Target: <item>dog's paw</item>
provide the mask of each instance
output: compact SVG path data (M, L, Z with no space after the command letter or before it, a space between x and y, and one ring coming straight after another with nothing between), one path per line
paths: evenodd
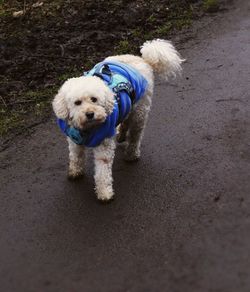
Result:
M78 171L74 171L70 169L69 168L68 175L68 179L71 180L76 180L82 178L84 175L84 171L82 170Z
M124 158L125 161L130 162L135 162L139 160L140 158L140 152L138 151L125 151Z
M102 202L105 203L110 201L113 200L114 196L114 194L113 190L105 189L104 189L100 191L97 191L97 199Z

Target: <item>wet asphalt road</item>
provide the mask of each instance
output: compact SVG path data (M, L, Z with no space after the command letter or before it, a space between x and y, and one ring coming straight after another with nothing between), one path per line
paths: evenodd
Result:
M1 185L0 210L0 290L4 292L85 291L95 292L106 291L139 291L202 292L207 291L220 292L239 292L250 291L250 121L249 92L250 70L250 8L247 0L241 0L228 11L200 26L192 38L182 44L182 54L187 60L184 66L183 78L172 82L168 86L161 82L157 83L154 103L142 148L143 155L139 163L127 164L122 159L122 149L118 149L114 166L116 200L108 205L102 205L97 202L93 193L92 162L87 163L87 175L82 181L70 182L66 180L67 150L65 140L52 122L39 126L31 137L16 139L10 148L0 153L1 163L0 175Z

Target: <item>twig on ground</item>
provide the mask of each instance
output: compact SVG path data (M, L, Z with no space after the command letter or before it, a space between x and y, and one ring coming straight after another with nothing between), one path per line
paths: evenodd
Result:
M5 107L7 107L7 105L3 97L1 95L0 97Z
M19 101L8 103L7 106L12 105L23 104L30 103L41 102L38 100L22 100L24 101Z
M61 57L64 57L65 49L64 51L64 46L62 45L60 45L61 51Z

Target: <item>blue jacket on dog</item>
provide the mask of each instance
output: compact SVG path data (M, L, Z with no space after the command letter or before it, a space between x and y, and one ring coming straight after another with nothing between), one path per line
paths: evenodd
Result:
M112 113L108 116L103 124L96 128L85 131L80 131L79 129L69 126L65 120L59 119L57 121L60 128L74 143L88 147L94 147L100 145L105 138L113 137L116 133L116 127L126 118L130 111L133 104L139 101L146 91L148 84L147 80L134 68L124 63L113 61L104 61L97 64L94 68L89 71L84 73L85 76L96 76L100 77L115 94L115 99L116 99Z

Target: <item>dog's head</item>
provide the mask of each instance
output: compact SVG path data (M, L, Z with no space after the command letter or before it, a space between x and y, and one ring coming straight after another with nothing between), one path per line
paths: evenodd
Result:
M52 103L53 109L57 117L67 121L71 125L81 130L89 129L97 126L104 122L107 116L112 113L114 105L114 94L105 84L101 79L95 76L84 76L76 78L72 78L66 81L59 90Z

